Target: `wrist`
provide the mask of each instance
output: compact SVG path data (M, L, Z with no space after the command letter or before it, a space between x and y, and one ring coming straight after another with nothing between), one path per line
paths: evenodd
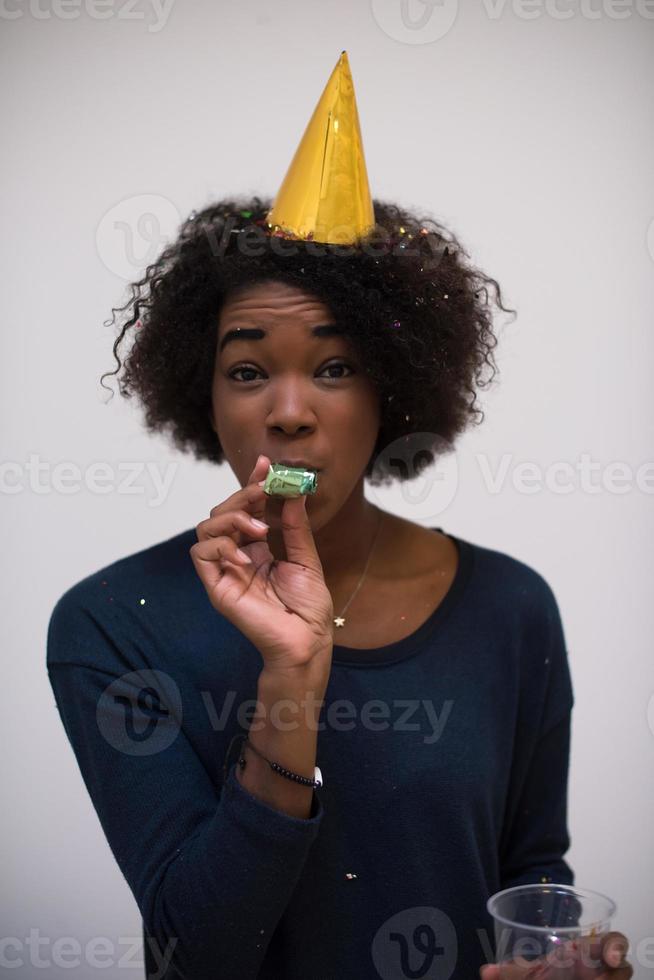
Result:
M258 683L261 690L275 695L291 697L295 694L302 695L308 692L314 692L317 696L321 696L327 688L331 671L331 650L327 656L315 658L308 664L291 668L283 668L279 669L264 667L260 673Z

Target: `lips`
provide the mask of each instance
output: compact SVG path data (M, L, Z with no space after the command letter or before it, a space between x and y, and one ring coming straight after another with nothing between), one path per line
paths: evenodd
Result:
M317 466L317 465L306 460L296 459L292 460L285 457L284 459L272 460L278 463L287 466L296 468L311 469L317 472L321 472L321 467Z

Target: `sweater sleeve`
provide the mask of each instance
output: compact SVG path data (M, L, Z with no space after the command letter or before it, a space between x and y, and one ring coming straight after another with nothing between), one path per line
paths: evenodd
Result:
M57 602L48 627L47 669L59 713L84 781L111 850L136 900L145 929L158 945L158 959L169 968L165 975L197 980L248 980L257 976L273 933L289 902L322 819L323 807L315 792L309 819L295 818L273 808L248 793L236 779L234 763L222 788L216 786L185 734L172 678L160 670L134 669L128 641L120 639L89 610L66 594Z
M539 740L531 762L514 822L512 834L501 865L501 889L544 881L574 885L574 873L563 857L570 845L567 823L567 785L570 732L569 715Z
M528 635L528 651L524 661L525 693L523 710L518 722L508 802L500 850L501 888L545 881L573 885L574 873L563 857L571 844L567 823L567 806L571 721L574 698L565 639L558 606L549 587L545 582L545 601ZM535 739L533 733L533 716L541 718Z

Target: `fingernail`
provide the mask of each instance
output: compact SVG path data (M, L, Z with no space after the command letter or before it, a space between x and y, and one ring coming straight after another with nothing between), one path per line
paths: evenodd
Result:
M244 552L240 549L236 548L236 555L242 560L247 563L252 563L252 559Z
M265 480L258 481L257 484L259 487L263 487L266 481Z
M251 518L251 523L258 528L267 529L269 528L269 525L257 519L253 518Z

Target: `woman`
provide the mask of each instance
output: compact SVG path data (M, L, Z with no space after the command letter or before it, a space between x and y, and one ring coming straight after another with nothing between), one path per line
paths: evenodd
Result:
M459 244L441 225L376 200L377 223L388 231L383 250L346 254L309 247L247 249L244 232L263 223L270 201L221 201L185 222L176 240L135 286L115 352L131 330L136 340L122 367L121 393L141 398L150 430L170 432L177 446L214 463L228 462L241 486L192 529L105 567L69 589L55 606L48 632L48 671L61 716L107 839L142 914L148 977L224 978L499 977L486 902L492 892L526 882L574 882L567 862L566 797L572 692L563 631L554 594L539 573L515 558L385 512L364 497L364 481L407 480L476 418L475 389L493 364L492 293L503 310L499 285L469 265ZM317 470L317 493L283 501L266 495L262 484L271 461L303 464ZM630 977L625 936L611 932L593 970L580 963L574 976ZM414 432L423 434L417 465L401 448ZM505 976L533 976L534 964L524 964Z

